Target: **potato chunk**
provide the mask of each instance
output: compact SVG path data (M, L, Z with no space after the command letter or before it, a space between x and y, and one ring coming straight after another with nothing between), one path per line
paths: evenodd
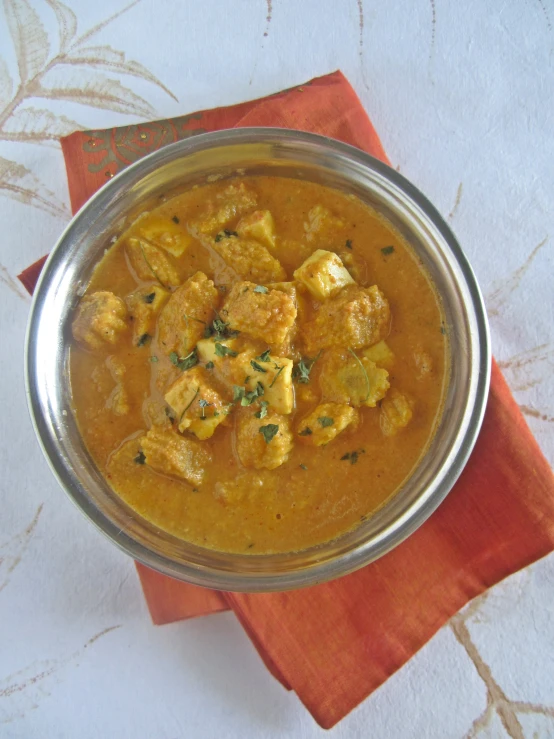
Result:
M347 350L335 348L324 352L321 362L321 371L319 379L320 388L325 399L340 403L348 403L356 407L364 406L375 407L378 401L384 398L389 388L388 374L387 370L377 367L375 363L363 356L355 356Z
M267 352L256 358L250 352L242 352L234 362L235 366L240 368L243 377L248 378L245 382L246 391L251 392L257 390L259 383L263 389L260 398L267 402L274 411L283 414L288 414L292 412L294 405L294 395L292 379L293 361L288 358L269 355Z
M340 258L333 252L317 249L294 273L295 279L304 284L316 300L322 301L334 296L346 285L355 284L350 274L344 266Z
M326 445L350 425L358 421L358 412L348 404L332 403L324 403L319 405L306 417L300 423L297 430L298 435L307 443L316 446Z
M216 237L212 245L214 249L224 260L240 277L260 283L283 280L286 278L286 273L277 259L271 255L268 249L256 241L242 239L232 235L220 238Z
M386 342L384 340L362 351L363 356L373 362L379 367L389 368L394 362L395 355L391 350Z
M271 249L275 248L275 226L273 216L269 210L257 210L246 216L242 217L237 226L236 229L240 236L256 240Z
M263 419L258 419L250 409L245 409L237 418L236 433L236 449L241 462L246 467L252 467L256 469L274 469L286 462L293 447L293 439L288 418L273 411L269 411Z
M413 416L412 403L405 395L393 388L381 404L380 421L381 432L386 436L392 436L397 434L399 430L407 426Z
M187 232L179 223L167 217L156 214L147 214L144 218L140 219L134 229L141 238L173 255L175 257L181 257L192 241L192 237Z
M146 281L155 279L164 287L176 286L181 282L178 271L170 256L161 249L144 240L133 238L128 238L126 245L126 253L130 263L138 279Z
M168 354L174 351L180 356L185 356L190 353L198 341L204 334L205 327L214 320L219 294L212 281L203 272L197 272L172 294L161 313L158 322L158 340L160 345Z
M170 387L165 395L165 401L175 413L180 431L188 430L202 440L211 437L219 424L225 420L229 410L230 397L225 388L217 384L212 375L205 368L196 366L182 374Z
M271 344L284 342L294 322L297 314L297 310L291 297L282 291L263 288L251 282L246 281L234 284L222 309L223 318L228 322L232 329L240 331Z
M318 204L310 209L308 213L308 219L305 225L306 237L308 241L313 241L329 235L338 230L344 228L344 222L333 214L329 209L322 205Z
M204 446L193 440L184 438L172 430L153 427L140 440L140 446L145 457L145 461L151 468L160 473L186 480L192 484L199 485L204 481L207 466L211 463L211 454Z
M156 320L159 312L170 296L169 292L157 284L153 284L140 288L124 298L132 321L134 343L144 343L144 336L153 336L155 330Z
M127 316L127 309L123 300L109 291L99 291L84 296L80 302L72 326L72 332L75 340L91 349L98 349L106 345L114 345L122 333L128 329Z
M191 222L189 225L192 230L200 235L213 234L225 226L236 217L255 207L257 203L257 195L252 191L247 189L243 182L239 184L231 184L216 196L215 200L209 204L207 214L201 219Z
M377 286L365 288L354 285L348 285L340 291L338 295L324 302L313 320L304 324L303 335L308 353L315 353L319 350L333 346L340 346L358 349L374 344L383 339L388 331L390 322L390 311L388 302Z

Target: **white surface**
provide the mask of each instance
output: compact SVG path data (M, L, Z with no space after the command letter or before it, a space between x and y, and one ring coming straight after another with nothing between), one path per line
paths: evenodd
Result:
M54 67L43 84L81 89L94 74L104 73L143 97L142 113L128 115L67 101L26 98L18 110L31 107L62 114L88 129L175 115L261 96L340 68L355 87L378 130L392 162L430 197L452 224L477 273L488 302L495 352L538 440L551 462L554 458L552 247L554 175L553 100L554 5L551 0L491 1L401 0L395 3L355 0L274 0L270 23L265 0L141 1L90 39L90 46L108 45L144 65L172 91L177 101L151 83L96 68ZM160 628L151 626L132 563L107 542L72 507L55 482L34 439L26 407L22 375L24 330L30 302L13 278L23 268L50 249L70 215L60 147L24 141L22 112L14 113L0 130L0 156L25 166L29 174L0 167L1 264L0 359L2 370L0 571L0 736L13 738L182 737L312 737L324 735L296 699L271 678L233 616L226 614ZM554 737L554 560L552 556L503 583L444 628L411 662L330 733L334 737ZM55 15L46 0L3 0L10 13L15 9L40 45L29 49L39 63L45 39L29 6L40 18L55 56L59 42ZM79 35L124 6L104 0L67 0L79 21ZM17 87L18 67L7 23L0 10L0 53ZM42 195L50 205L14 201L14 183ZM0 101L7 78L0 61Z

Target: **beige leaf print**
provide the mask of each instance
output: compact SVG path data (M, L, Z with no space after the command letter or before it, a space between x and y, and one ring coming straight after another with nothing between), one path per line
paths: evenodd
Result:
M61 64L84 65L91 67L103 67L118 73L141 78L158 86L174 99L177 100L176 96L157 78L141 64L132 60L126 60L124 53L107 46L93 46L82 48L78 47L66 56L61 62Z
M68 44L74 37L77 31L77 19L73 11L64 4L55 0L46 0L55 13L58 21L60 41L60 49L62 52L66 51Z
M520 392L528 390L537 385L552 374L552 369L554 365L554 346L546 343L515 355L507 360L499 361L498 366L504 370L511 388L514 392Z
M40 504L30 524L22 531L6 542L0 544L0 592L8 585L11 575L19 564L32 538L44 505Z
M101 74L97 74L84 81L81 76L66 86L54 87L47 87L39 86L33 91L35 97L58 100L65 100L88 106L122 113L148 117L154 115L155 110L146 100L116 80L107 77Z
M20 164L4 158L0 156L0 192L17 201L25 204L32 205L52 215L59 216L66 218L70 215L66 206L61 202L57 200L56 196L43 185L27 168Z
M13 82L4 59L0 56L0 106L4 106L11 97L13 90Z
M9 29L14 44L19 70L21 85L27 82L40 72L48 58L49 52L49 43L47 34L36 12L26 0L4 0L4 7Z
M502 281L493 286L493 290L487 295L486 300L489 316L493 317L499 315L513 293L519 286L524 276L531 266L536 256L548 241L548 237L546 237L534 248L521 266L517 269L507 278L503 278Z
M31 108L23 108L16 110L5 125L2 138L9 140L11 134L12 140L22 142L34 142L57 141L60 137L68 134L81 127L77 122L60 114L55 114L47 109Z

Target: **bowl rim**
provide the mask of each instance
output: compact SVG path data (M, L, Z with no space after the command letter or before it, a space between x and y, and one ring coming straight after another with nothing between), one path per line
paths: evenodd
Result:
M491 366L490 332L482 294L473 271L452 230L438 211L420 190L393 168L358 148L326 136L290 129L267 127L251 127L202 133L162 147L131 164L108 181L83 205L66 226L47 258L34 291L25 340L25 388L32 424L43 453L56 479L76 506L106 537L127 554L148 567L170 576L197 585L223 590L250 592L279 591L315 585L352 572L379 558L397 546L422 525L444 500L463 470L476 442L484 417L490 384ZM271 575L245 574L219 570L210 571L193 564L183 565L151 550L125 533L91 501L75 494L71 473L63 459L56 439L44 419L37 387L40 371L33 348L40 323L40 310L48 291L48 283L58 260L75 227L97 203L107 198L111 192L136 183L159 167L175 158L211 148L241 143L252 144L258 140L267 143L304 143L322 146L375 172L403 192L431 222L444 240L463 276L469 294L478 334L473 343L479 347L479 362L473 406L463 414L467 418L462 440L442 481L411 516L406 518L396 530L394 540L382 543L368 553L359 545L342 557L284 574Z

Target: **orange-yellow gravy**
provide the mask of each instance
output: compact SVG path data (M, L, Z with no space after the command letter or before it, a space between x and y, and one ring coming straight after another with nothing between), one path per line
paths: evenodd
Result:
M418 258L389 223L358 200L316 184L285 178L262 176L232 179L183 192L140 216L101 260L74 317L70 367L74 408L86 446L115 492L142 517L179 538L213 549L246 554L297 551L336 538L376 511L406 480L429 444L439 419L448 378L448 349L440 300Z

